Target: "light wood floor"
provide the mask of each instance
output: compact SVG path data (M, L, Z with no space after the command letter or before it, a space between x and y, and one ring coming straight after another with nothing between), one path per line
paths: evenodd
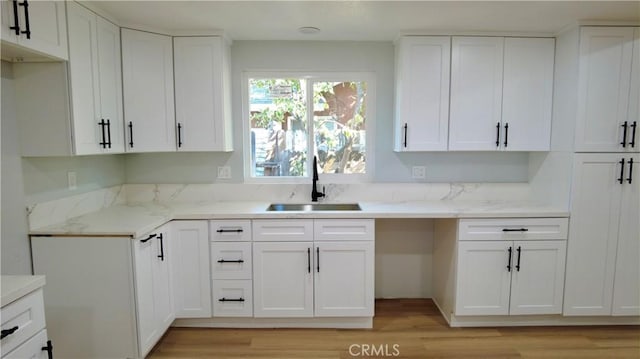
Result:
M640 326L556 327L449 328L431 300L377 300L373 330L295 329L211 329L171 328L150 354L151 358L355 358L349 354L349 347L354 344L387 345L387 357L393 357L395 344L399 345L397 358L606 358L640 358ZM360 347L354 346L351 351L356 354L362 353ZM376 358L384 357L384 352Z

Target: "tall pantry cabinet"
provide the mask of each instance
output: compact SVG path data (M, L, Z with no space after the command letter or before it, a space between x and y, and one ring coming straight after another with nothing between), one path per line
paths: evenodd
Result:
M564 310L564 315L601 315L640 316L640 229L638 225L640 196L639 173L640 149L636 127L639 121L640 59L640 29L632 27L585 27L580 30L577 122L575 144L576 154L574 160L574 171L572 191L570 237L568 242Z

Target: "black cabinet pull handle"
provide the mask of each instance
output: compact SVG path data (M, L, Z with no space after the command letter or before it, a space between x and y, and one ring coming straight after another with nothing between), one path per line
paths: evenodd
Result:
M158 235L156 234L150 234L146 239L140 240L141 243L145 243L153 238L154 238Z
M240 259L238 260L229 260L221 259L216 262L221 263L244 263L244 260Z
M19 328L19 326L14 326L14 327L9 329L5 329L1 330L0 339L2 339L12 334L18 330Z
M630 158L628 164L629 162L629 178L628 176L627 180L630 185L632 182L633 164L634 163L633 158Z
M182 145L182 141L181 134L182 126L179 122L177 126L178 128L178 147L181 147Z
M129 129L129 137L130 141L129 142L130 148L132 148L134 147L133 138L133 126L132 121L129 121L128 127Z
M243 229L219 229L215 232L220 233L242 233L243 231Z
M103 149L106 148L106 144L105 129L105 124L104 119L101 119L100 123L99 121L98 123L101 128L102 141L100 142L99 143L100 147L101 145Z
M161 259L161 261L164 261L164 257L163 240L163 235L162 233L158 235L158 237L160 240L160 253L157 257Z
M308 267L308 273L311 273L311 261L310 257L311 255L311 250L309 247L307 250Z
M636 129L637 125L637 121L634 121L632 125L630 126L632 129L631 142L629 142L629 145L633 148L635 148Z
M106 123L107 129L107 139L106 143L109 149L110 148L111 148L112 143L111 140L110 121L108 118Z
M404 146L406 149L407 145L407 139L408 125L406 122L403 127L404 129Z
M41 350L46 351L47 351L47 355L48 359L53 359L53 349L51 340L47 340L47 345L41 348Z
M621 164L620 177L618 178L618 182L621 184L623 184L624 180L624 172L625 160L623 157L619 163Z
M219 298L219 302L244 302L245 300L244 298L230 299L224 298L224 297L220 299Z
M509 125L507 122L504 127L505 129L505 136L504 147L506 148L508 145L508 133Z
M25 21L26 31L21 31L21 33L26 34L27 39L30 39L30 33L31 35L30 26L30 21L28 8L29 4L28 4L27 0L22 1L24 2L17 4L24 7Z
M499 147L500 143L500 128L501 126L499 121L496 126L496 137L496 147Z
M15 31L15 35L19 36L20 34L20 30L18 14L18 1L16 0L12 0L13 5L13 9L14 25L9 28L10 29Z
M507 228L503 228L502 231L505 232L527 232L528 230L528 228L519 228L515 229Z
M621 143L620 141L620 143L624 149L626 146L627 131L628 123L626 120L621 126L622 128L623 126L623 138Z
M517 260L516 269L519 273L520 270L521 258L521 247L520 245L517 249Z
M508 272L511 272L512 256L512 247L509 247L508 252L508 261L507 268Z
M320 270L320 258L319 247L316 247L317 261L317 271L319 274Z

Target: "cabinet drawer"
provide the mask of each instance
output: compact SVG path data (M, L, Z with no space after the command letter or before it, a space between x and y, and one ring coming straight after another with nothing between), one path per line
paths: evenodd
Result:
M252 280L214 280L212 285L213 313L213 317L249 317L253 316Z
M47 334L46 330L41 330L39 333L18 347L10 353L2 357L4 359L23 359L27 358L32 359L44 359L48 358L48 354L46 350L42 348L47 348Z
M251 241L252 235L251 220L210 220L210 237L212 241Z
M357 240L364 240L373 241L375 236L374 224L374 220L370 219L354 220L350 219L346 220L337 219L330 219L328 220L315 220L314 225L314 240L319 241L339 241L346 240L350 241Z
M252 279L252 254L250 242L239 242L237 243L211 243L211 270L213 279Z
M42 289L38 289L16 301L7 305L0 310L0 313L2 322L1 326L2 330L6 330L18 327L14 332L1 340L2 352L7 353L17 347L45 327L44 307Z
M298 220L253 220L253 237L254 241L313 241L313 220L300 219Z
M568 218L522 218L520 219L463 219L459 221L459 241L476 240L559 240L566 239L568 234Z

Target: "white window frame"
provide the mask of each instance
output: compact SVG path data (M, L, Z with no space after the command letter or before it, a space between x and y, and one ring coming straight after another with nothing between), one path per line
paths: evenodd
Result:
M244 183L277 184L289 183L296 184L311 183L313 171L313 155L315 151L315 138L313 134L313 82L363 81L367 83L367 94L365 114L366 122L365 129L366 133L365 141L366 157L365 174L347 174L319 173L319 184L334 184L363 183L370 182L373 177L374 166L375 132L376 79L374 72L341 72L293 71L256 71L244 71L242 75L242 117ZM307 99L308 143L307 166L308 172L307 176L294 177L274 176L255 177L251 176L252 171L251 164L250 137L251 128L248 120L250 115L249 79L266 79L268 78L298 78L307 80Z

